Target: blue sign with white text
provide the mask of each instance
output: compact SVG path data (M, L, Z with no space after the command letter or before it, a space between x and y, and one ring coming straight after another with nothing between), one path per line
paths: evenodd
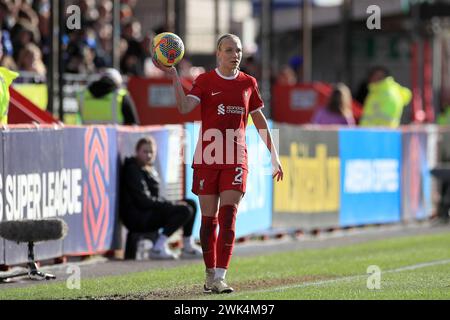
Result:
M339 149L341 165L341 195L340 226L349 226L376 223L389 223L401 221L401 177L402 155L402 140L400 131L390 130L362 129L340 129L339 134Z
M3 179L1 183L3 188L4 196L2 203L3 207L1 221L14 221L28 219L40 219L61 217L62 199L60 191L64 185L61 181L62 163L61 159L63 143L61 129L43 129L38 130L20 129L9 130L2 133L3 139ZM13 265L27 261L27 244L4 240L5 265ZM46 241L35 245L35 256L39 261L62 255L62 240ZM52 148L46 148L49 144Z

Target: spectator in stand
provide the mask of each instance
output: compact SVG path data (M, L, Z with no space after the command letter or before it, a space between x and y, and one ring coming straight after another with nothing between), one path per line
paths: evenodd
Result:
M90 46L84 46L82 52L83 62L82 69L82 73L89 74L95 73L99 70L97 68L106 67L106 64L102 60L97 58L96 50Z
M96 1L94 0L80 0L78 4L80 8L81 18L81 24L83 27L90 26L94 25L95 21L99 18L99 14L97 9L96 6Z
M280 70L276 77L276 84L281 85L295 85L297 82L297 77L294 70L288 65L283 65Z
M3 29L10 30L12 27L12 23L15 22L11 20L12 16L11 5L9 1L4 0L0 0L0 27Z
M13 20L11 16L11 11L9 6L9 2L2 0L0 3L0 26L2 34L1 43L3 47L3 53L8 56L13 56L13 44L12 44L10 31L12 28L12 24Z
M95 49L96 51L96 66L99 68L109 66L112 64L112 37L113 33L112 22L112 14L113 4L111 0L103 0L97 5L99 16L94 26L96 33L96 37L97 41Z
M5 2L9 2L9 6L11 11L11 16L15 18L19 17L18 16L18 11L19 11L22 4L22 0L15 0L11 1L7 1Z
M33 9L27 2L22 2L20 6L18 11L17 16L19 20L25 20L29 22L33 27L33 28L37 28L39 20L38 15Z
M50 63L51 45L50 21L50 4L45 1L41 1L41 2L38 8L39 23L38 27L41 37L40 42L40 46L42 53L44 64L47 65Z
M141 25L138 20L134 19L127 20L123 28L122 38L127 41L127 49L124 55L121 59L121 70L123 74L132 75L143 75L143 66L146 58L145 53L142 47L142 42Z
M99 56L103 59L105 64L107 65L111 65L112 63L112 35L113 29L111 24L103 24L98 31L98 39L97 52Z
M245 58L242 69L240 70L242 71L253 76L254 77L259 81L261 78L261 69L259 65L257 63L256 58L252 55Z
M14 49L13 56L17 63L18 56L22 48L24 48L27 44L32 43L37 44L40 42L40 38L39 31L31 23L24 19L21 19L13 28L11 32L12 41Z
M94 28L90 27L84 28L83 47L84 45L83 55L85 59L85 64L88 70L94 70L89 72L94 72L98 69L107 67L107 63L109 60L106 54L102 49L98 42L97 35Z
M147 31L142 39L141 43L141 47L143 52L143 74L146 78L147 77L151 74L151 71L150 71L153 66L152 57L152 41L155 34L152 30L148 30L150 31Z
M100 25L110 24L112 21L112 16L113 4L111 0L102 0L99 4L97 8L98 8L98 13L99 15L96 23Z
M4 36L4 31L0 31L0 39L3 41L0 41L0 49L2 49L2 51L0 55L0 66L6 67L7 69L12 70L17 70L17 66L14 60L8 51L6 50L5 49L3 44L4 44L3 38Z
M346 85L342 83L338 83L334 88L329 100L327 106L316 111L317 112L313 115L312 124L331 125L355 125L355 121L352 112L352 98L350 90Z
M133 17L133 12L130 6L122 3L120 9L120 21L121 25L124 25L126 22L127 21Z
M83 62L82 43L82 32L79 30L66 30L66 34L64 38L63 56L65 68L65 72L74 73L80 73L80 67Z
M138 0L121 0L121 3L126 4L128 7L129 5L130 10L134 13L135 12L135 8L137 4Z
M301 69L303 66L303 59L301 56L295 55L296 56L292 56L289 60L289 66L293 69L295 74L297 75L299 74Z
M32 43L28 43L21 50L18 57L17 64L19 71L23 71L37 74L40 77L46 77L46 68L42 60L41 52L37 46Z
M95 31L92 27L87 27L82 30L70 30L66 38L67 43L64 50L65 70L70 73L95 73L100 68L106 67L108 60L105 56L99 55L97 49L99 46L97 42Z

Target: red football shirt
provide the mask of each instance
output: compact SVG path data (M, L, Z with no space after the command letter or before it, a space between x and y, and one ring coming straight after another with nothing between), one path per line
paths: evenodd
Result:
M215 70L199 75L196 79L191 90L188 95L198 99L201 104L201 114L202 124L192 167L200 168L224 169L239 166L247 169L247 150L245 138L245 131L249 114L263 108L263 102L259 92L256 79L240 70L234 77L224 77L217 68Z

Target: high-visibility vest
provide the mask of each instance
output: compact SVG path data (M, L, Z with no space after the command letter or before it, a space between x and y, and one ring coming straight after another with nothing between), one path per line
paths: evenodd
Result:
M438 115L437 120L437 124L442 125L450 125L450 106L447 106L445 110L442 113Z
M4 67L0 67L0 124L7 124L8 122L9 100L10 100L9 87L14 79L18 77L19 73L10 70Z
M114 91L101 97L94 97L88 88L86 89L79 93L78 96L79 110L83 124L122 124L124 120L121 109L123 98L127 94L127 90L122 88Z
M411 101L412 95L411 91L407 88L400 85L391 77L386 77L385 79L369 85L369 92L364 103L363 113L360 123L361 126L383 126L395 128L399 126L403 110L404 107Z

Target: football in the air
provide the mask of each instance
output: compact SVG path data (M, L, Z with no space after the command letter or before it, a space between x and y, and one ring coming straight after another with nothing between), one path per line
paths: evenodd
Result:
M173 33L168 32L164 32L159 34L155 36L152 42L152 46L153 58L165 66L169 67L177 64L183 58L184 52L184 46L183 42L180 37Z

